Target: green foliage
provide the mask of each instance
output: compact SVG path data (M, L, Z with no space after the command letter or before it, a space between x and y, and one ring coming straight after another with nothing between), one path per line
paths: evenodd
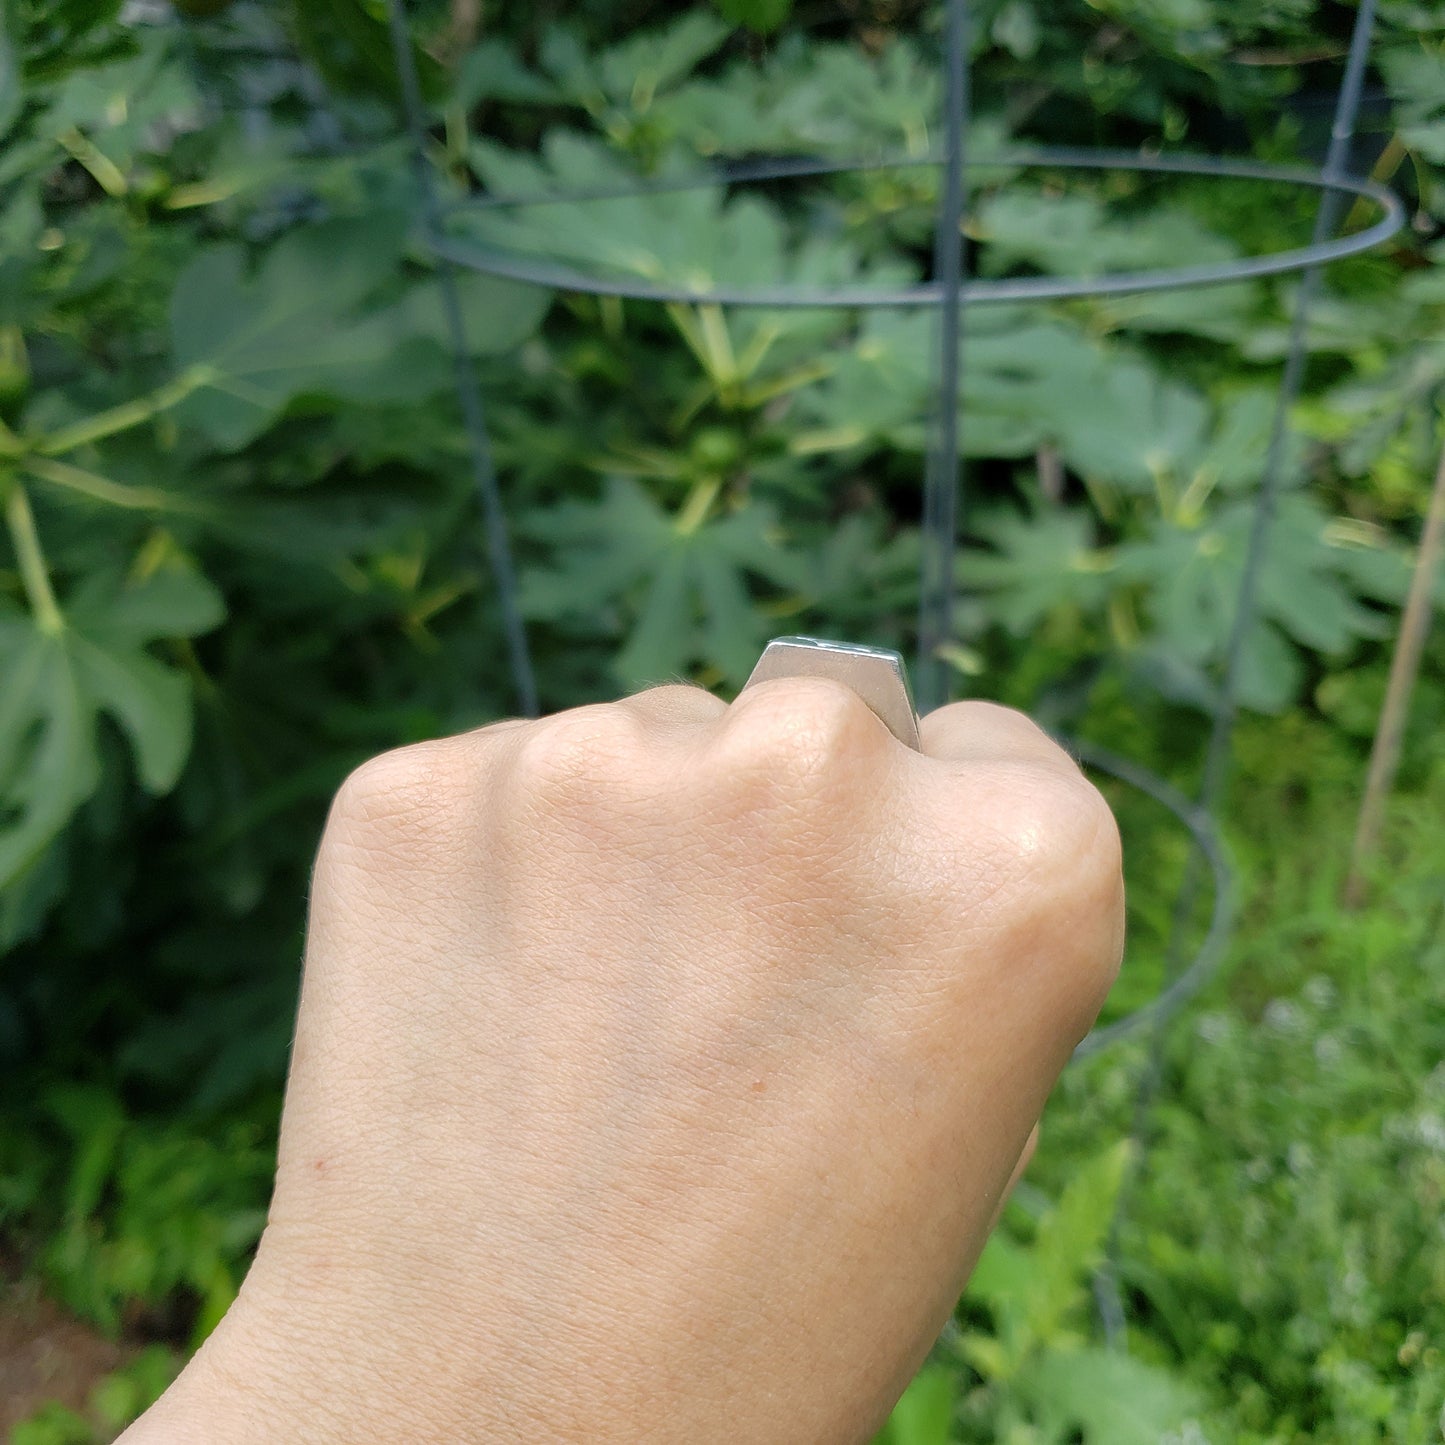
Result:
M1415 787L1394 809L1391 849L1380 861L1373 906L1352 914L1338 904L1358 789L1360 752L1331 726L1295 716L1242 731L1238 814L1231 842L1244 874L1245 912L1229 978L1173 1037L1163 1087L1120 1238L1120 1260L1131 1311L1130 1349L1138 1359L1168 1363L1206 1391L1202 1438L1250 1445L1425 1440L1437 1429L1445 1366L1436 1344L1445 1317L1445 1259L1436 1230L1441 1195L1441 1016L1433 1004L1442 960L1439 879L1445 848L1439 821L1445 786L1438 745L1426 733L1409 757ZM1099 1134L1128 1129L1138 1058L1127 1051L1067 1075L1039 1165L1044 1179L1070 1176L1076 1152Z
M953 1436L953 1425L957 1409L957 1382L947 1369L935 1365L925 1367L911 1383L895 1407L885 1427L875 1439L874 1445L948 1445Z
M523 599L529 616L543 619L594 615L615 600L621 588L636 584L643 594L632 610L636 620L613 665L621 683L630 689L691 671L702 660L710 661L735 688L745 681L767 638L763 620L750 605L746 573L786 576L785 558L771 535L775 529L768 513L756 506L708 521L720 484L702 482L675 516L665 515L635 483L617 478L597 506L562 505L548 513L546 525L562 556L555 571L533 573Z
M1121 1142L1096 1158L1077 1165L1056 1202L1036 1222L1026 1245L1004 1231L991 1238L970 1285L969 1301L987 1311L989 1330L969 1329L959 1338L958 1351L984 1384L968 1401L969 1438L1057 1445L1081 1437L1087 1445L1149 1445L1194 1416L1199 1402L1194 1391L1159 1367L1091 1345L1082 1330L1091 1301L1088 1281L1101 1262L1130 1155L1128 1144Z
M58 1404L49 1404L19 1424L11 1436L12 1445L94 1445L95 1433L90 1424L83 1416Z
M1010 1225L993 1235L976 1269L964 1305L968 1327L945 1338L941 1359L927 1366L910 1387L875 1445L948 1445L952 1442L1006 1442L1010 1445L1152 1445L1198 1416L1200 1393L1163 1367L1088 1343L1090 1278L1100 1264L1130 1157L1130 1146L1122 1141L1100 1155L1078 1162L1058 1198L1031 1218L1016 1204L1011 1215L1024 1221L1020 1232Z
M144 1319L177 1342L200 1337L227 1303L260 1226L290 1023L309 856L330 792L362 755L502 716L514 706L452 374L439 278L415 240L416 192L395 106L384 6L363 0L271 7L192 0L163 21L109 4L16 2L0 27L0 1054L15 1088L0 1114L0 1230L70 1306L114 1331ZM1246 729L1238 842L1257 889L1233 980L1170 1055L1166 1099L1118 1240L1133 1325L1128 1352L1101 1349L1087 1296L1120 1185L1136 1057L1127 1050L1068 1078L1037 1191L1011 1210L956 1324L885 1430L889 1445L1215 1439L1252 1445L1425 1439L1442 1391L1434 1018L1424 972L1438 953L1439 795L1426 747L1442 721L1439 648L1428 663L1407 753L1409 855L1391 860L1398 903L1342 921L1320 854L1339 855L1440 432L1445 378L1439 3L1385 0L1376 57L1387 103L1375 172L1405 193L1415 227L1388 251L1332 270L1315 312L1255 627L1244 639L1241 701L1278 717ZM455 292L501 469L546 708L677 675L731 690L774 632L808 630L910 647L917 596L919 483L939 358L925 312L721 307L704 294L717 286L904 286L928 277L937 171L900 162L789 184L722 185L708 163L776 154L917 161L929 153L941 96L931 12L864 2L796 25L788 0L626 8L581 0L559 24L547 7L491 7L472 47L460 9L421 3L414 55L438 123L427 150L455 246L513 249L610 278L694 287L696 304L661 306L551 294L462 272ZM1151 762L1188 787L1204 717L1216 704L1289 321L1293 284L1254 283L1169 295L969 309L961 434L970 468L957 626L944 654L981 688ZM1350 11L1297 0L1244 7L1221 0L985 0L973 33L974 159L1034 141L1239 149L1276 161L1314 154ZM1312 212L1280 187L1028 168L995 160L971 170L970 262L982 277L1119 271L1224 259L1300 244ZM1123 794L1137 948L1113 1007L1132 1007L1152 991L1183 847ZM53 1411L26 1424L31 1443L96 1439L143 1405L166 1371L138 1364L81 1418ZM626 192L640 193L540 204L557 188ZM480 187L535 203L465 206Z
M993 1319L991 1333L964 1335L960 1350L986 1379L1013 1380L1026 1369L1037 1352L1066 1337L1068 1324L1083 1314L1089 1275L1102 1262L1104 1246L1129 1158L1129 1145L1121 1142L1082 1168L1072 1177L1055 1206L1038 1222L1030 1250L1021 1249L1001 1233L991 1239L976 1270L971 1286L972 1297L988 1309Z
M0 711L0 793L11 821L0 833L0 888L22 876L96 787L101 774L96 735L101 713L111 716L127 734L140 783L154 794L174 787L191 744L191 693L189 680L146 650L159 637L186 638L217 627L225 613L221 598L209 581L187 570L169 569L135 581L97 570L60 606L41 592L35 612L6 607L0 611L0 663L11 683Z
M174 1354L159 1345L143 1349L132 1361L101 1379L92 1390L83 1415L54 1403L44 1407L16 1426L10 1437L10 1445L105 1445L163 1394L178 1370Z
M0 1136L0 1161L8 1184L0 1200L0 1227L21 1222L43 1201L58 1212L57 1226L38 1262L57 1299L111 1334L148 1311L163 1313L182 1300L199 1343L233 1300L245 1262L264 1224L264 1195L274 1164L261 1131L243 1122L231 1123L214 1139L129 1118L113 1093L93 1086L56 1085L40 1098L34 1124L38 1139L25 1139L9 1124Z
M1445 1368L1434 1343L1445 1304L1445 1259L1435 1229L1445 1177L1440 1145L1442 1020L1430 1003L1442 961L1438 876L1445 857L1439 821L1444 782L1437 747L1421 756L1430 773L1418 797L1397 810L1393 856L1383 860L1373 908L1348 915L1337 906L1343 848L1320 860L1286 843L1301 836L1341 836L1349 822L1353 792L1313 781L1345 759L1324 730L1294 726L1292 756L1254 732L1246 741L1246 765L1266 747L1282 793L1300 800L1283 810L1255 804L1240 821L1251 836L1239 846L1254 881L1253 918L1237 954L1243 1009L1212 1009L1194 1022L1176 1051L1170 1100L1157 1116L1158 1142L1126 1250L1139 1288L1158 1303L1157 1326L1186 1360L1235 1380L1240 1439L1421 1440L1437 1425Z

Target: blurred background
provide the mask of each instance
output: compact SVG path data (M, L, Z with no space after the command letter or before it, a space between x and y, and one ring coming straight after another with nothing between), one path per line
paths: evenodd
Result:
M19 1445L106 1442L160 1390L227 1307L263 1224L301 951L308 869L331 792L366 755L515 711L499 610L381 0L7 0L0 43L0 1253L0 1431ZM1383 828L1345 904L1352 836L1445 431L1445 2L1382 0L1351 168L1396 190L1409 223L1387 246L1330 268L1314 308L1257 618L1245 638L1224 827L1240 918L1221 971L1161 1039L1144 1031L1072 1067L1046 1119L1041 1150L951 1327L884 1434L889 1445L1414 1442L1442 1439L1445 1353L1445 629L1424 643ZM544 710L683 675L730 696L770 635L803 631L913 650L936 319L925 310L748 311L559 293L464 272L458 293L504 494ZM424 2L409 18L429 118L425 163L442 198L628 188L727 159L798 155L869 165L821 180L695 186L574 204L455 213L452 236L652 284L902 285L928 278L940 172L920 162L939 144L941 7L902 0ZM977 308L968 314L961 434L969 486L953 629L941 651L954 695L994 696L1145 765L1188 795L1197 791L1299 277L1172 294ZM1283 184L985 163L1006 145L1051 143L1320 163L1355 8L1325 0L978 0L971 39L973 135L966 235L978 275L1101 274L1266 254L1307 241L1318 198ZM1124 1017L1160 991L1189 834L1148 796L1107 782L1128 842L1132 949L1106 1018ZM1340 218L1356 231L1379 215L1363 203Z

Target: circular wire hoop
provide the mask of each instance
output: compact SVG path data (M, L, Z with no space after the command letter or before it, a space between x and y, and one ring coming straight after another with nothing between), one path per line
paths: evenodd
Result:
M1168 978L1166 985L1150 1002L1105 1024L1097 1025L1077 1046L1072 1057L1077 1061L1090 1057L1126 1037L1168 1021L1209 981L1222 958L1231 935L1235 897L1234 880L1214 817L1154 773L1129 759L1081 740L1069 739L1066 746L1086 767L1105 774L1142 793L1170 813L1190 836L1195 854L1207 868L1212 891L1208 922L1204 937L1185 967Z
M1074 1059L1088 1058L1131 1034L1148 1031L1152 1061L1138 1087L1139 1118L1157 1087L1164 1025L1208 982L1223 959L1234 915L1234 886L1215 816L1227 768L1244 641L1252 621L1281 478L1289 412L1302 388L1308 321L1325 264L1370 251L1405 225L1405 208L1389 189L1347 169L1375 18L1376 0L1359 0L1323 165L1318 170L1217 157L1064 147L1013 149L976 157L967 152L969 0L939 0L945 19L943 154L828 161L810 157L772 158L726 166L710 174L641 180L635 185L524 196L486 194L445 205L427 156L428 119L406 26L406 0L386 0L423 215L425 244L437 261L463 419L466 425L522 712L537 714L537 696L526 632L521 619L501 496L455 283L458 267L572 293L671 303L775 308L936 308L940 316L938 433L924 480L925 555L920 591L919 664L938 672L936 646L948 633L961 472L957 441L964 307L1168 292L1298 273L1285 362L1217 702L1212 712L1199 796L1193 801L1144 766L1086 743L1070 744L1079 760L1155 800L1187 831L1192 845L1176 916L1175 942L1207 882L1213 889L1205 935L1190 959L1167 957L1164 984L1152 1001L1093 1030L1076 1048ZM654 194L935 166L944 171L936 219L934 280L907 286L686 286L640 276L592 273L562 261L494 246L447 231L448 219L460 214L627 199ZM1230 261L1081 276L969 277L957 242L966 205L962 173L990 169L1052 169L1242 181L1289 186L1319 196L1310 241L1302 246ZM1371 225L1346 235L1333 234L1345 199L1378 208ZM1100 1300L1111 1339L1122 1339L1122 1304L1107 1289ZM920 699L932 706L938 680L914 676Z
M1072 277L1050 275L962 279L956 289L965 306L1131 295L1213 286L1297 272L1366 252L1396 234L1405 224L1404 206L1390 190L1364 177L1328 176L1314 169L1183 155L1144 155L1128 151L1043 147L1000 152L965 163L967 169L1068 169L1272 183L1369 203L1381 212L1372 225L1348 235L1323 239L1266 255L1213 263ZM621 275L607 275L443 233L432 238L433 249L453 263L480 272L556 290L674 304L708 303L733 307L800 308L907 308L940 306L948 287L941 279L904 286L686 286ZM941 157L899 157L829 162L806 158L783 158L719 170L715 174L642 181L634 187L548 193L536 196L483 195L450 206L446 215L589 203L712 188L943 165Z
M1398 232L1406 222L1404 207L1391 191L1364 177L1327 176L1316 170L1199 156L1149 156L1125 151L1047 147L996 153L973 162L968 169L1063 169L1231 180L1291 186L1340 200L1348 197L1374 205L1379 214L1369 226L1345 236L1328 237L1271 254L1218 263L1096 275L960 279L955 292L965 307L1143 294L1221 285L1303 271L1370 250ZM851 308L939 307L949 288L939 280L901 287L673 286L640 278L594 274L570 265L461 239L442 231L431 242L439 256L469 269L551 289L651 302L778 308ZM1121 1040L1166 1023L1208 982L1219 965L1230 938L1234 912L1234 880L1213 815L1149 769L1095 745L1071 739L1069 748L1084 764L1142 793L1168 812L1190 838L1194 857L1207 878L1211 897L1205 934L1192 956L1148 1003L1095 1028L1075 1049L1074 1060L1090 1058ZM707 176L671 177L624 189L602 188L525 197L498 195L475 197L447 208L446 214L570 205L698 190L942 165L940 158L893 157L835 162L804 158L775 159L727 168Z

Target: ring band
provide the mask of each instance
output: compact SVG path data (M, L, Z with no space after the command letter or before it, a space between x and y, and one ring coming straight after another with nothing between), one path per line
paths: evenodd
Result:
M769 642L743 689L757 683L785 677L820 677L840 682L852 689L898 740L916 751L921 751L919 725L902 656L896 651L803 636L785 636Z

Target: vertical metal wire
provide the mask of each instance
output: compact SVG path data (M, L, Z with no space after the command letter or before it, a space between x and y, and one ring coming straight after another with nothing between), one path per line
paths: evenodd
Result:
M1318 295L1324 267L1315 264L1303 273L1294 303L1285 361L1228 641L1218 699L1213 713L1196 809L1202 815L1211 815L1218 806L1225 787L1245 651L1258 615L1259 588L1283 480L1290 415L1301 391L1306 361L1309 316ZM1106 1337L1113 1348L1123 1345L1125 1316L1117 1280L1118 1223L1141 1165L1151 1109L1158 1094L1164 1068L1164 1046L1171 1015L1162 1011L1151 1031L1148 1053L1136 1092L1131 1133L1135 1146L1134 1160L1116 1211L1106 1264L1095 1278L1095 1296ZM1344 176L1356 126L1377 0L1360 0L1321 175L1327 184ZM1166 955L1165 988L1180 968L1186 951L1184 940L1196 910L1206 870L1203 857L1195 850L1190 856L1173 915ZM1313 223L1312 244L1322 243L1338 223L1343 193L1325 188Z
M920 707L926 713L946 699L945 664L938 651L950 634L953 605L955 552L962 487L959 448L959 391L961 379L964 180L969 102L968 52L970 20L967 0L947 0L943 176L934 240L934 276L941 289L939 325L939 369L934 439L925 473L917 655L914 680Z
M1289 434L1289 416L1300 394L1307 355L1307 326L1324 270L1317 264L1304 271L1295 300L1283 375L1274 417L1227 650L1219 704L1214 714L1199 797L1201 807L1213 809L1225 783L1243 659L1249 632L1256 619L1259 584L1282 483L1284 454ZM1344 73L1333 118L1330 141L1321 175L1327 184L1346 174L1350 148L1354 137L1374 19L1376 0L1360 0ZM1312 244L1323 242L1338 223L1343 197L1340 191L1326 189L1322 193L1313 228Z
M442 233L440 200L426 153L427 118L407 26L403 0L387 0L391 38L413 153L426 244L435 264L454 368L456 388L463 422L470 446L474 481L482 503L486 545L498 597L517 706L522 715L535 718L539 710L536 682L518 596L518 588L498 478L482 405L479 384L468 346L454 263L437 250Z

